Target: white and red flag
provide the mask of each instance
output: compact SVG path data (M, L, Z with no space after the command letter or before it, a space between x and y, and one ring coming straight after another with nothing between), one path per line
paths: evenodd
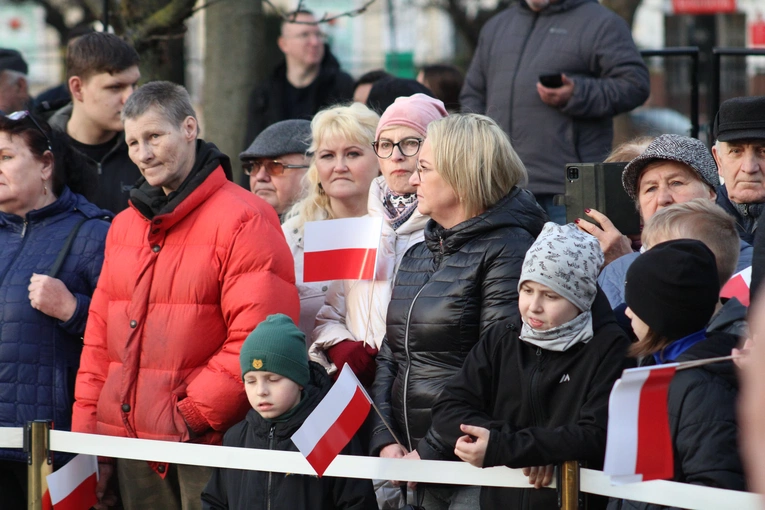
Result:
M293 442L315 470L320 478L333 460L350 441L366 419L371 406L371 399L359 382L349 365L345 364L336 382L327 394L292 437Z
M604 473L611 476L612 483L617 484L672 478L674 473L672 440L670 434L667 397L670 383L678 367L677 363L623 370L621 379L617 380L612 390L609 401L609 415Z
M46 501L49 496L53 510L87 510L98 503L96 495L96 488L98 473L98 464L96 456L84 455L80 454L75 457L63 467L47 476L48 490L44 498Z
M752 267L750 266L733 275L723 287L722 287L720 295L723 298L736 298L745 306L749 306L750 302L750 288L752 271Z
M341 279L370 280L374 278L376 261L382 230L382 217L359 217L308 222L305 224L304 239L304 282L312 282Z

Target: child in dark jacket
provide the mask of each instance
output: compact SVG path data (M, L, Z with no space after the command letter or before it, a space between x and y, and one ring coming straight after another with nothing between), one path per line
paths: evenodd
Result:
M277 314L267 317L245 340L240 353L240 362L246 394L252 407L244 420L230 429L224 436L223 446L298 451L290 439L331 388L331 381L322 366L308 361L304 335L287 315ZM362 479L350 479L216 468L202 495L203 509L212 510L230 509L311 510L345 509L350 510L377 510L372 481ZM355 437L341 453L362 455L362 448L360 442Z
M705 328L718 305L720 288L715 255L704 243L690 239L679 239L656 244L635 260L628 270L625 286L626 312L638 340L630 349L633 355L642 357L641 366L677 362L685 362L727 356L738 343L737 336L718 331L709 333ZM673 481L743 491L746 485L739 449L736 403L738 399L738 382L734 364L730 360L677 371L670 384L667 401L669 424L674 456L674 472ZM648 503L625 500L611 500L609 510L657 510L664 507Z
M539 237L526 254L519 283L519 307L523 323L520 335L511 322L506 325L506 334L488 336L473 348L460 371L446 386L432 411L433 425L417 448L434 452L429 458L459 458L478 467L504 465L514 468L524 468L530 483L539 488L552 482L553 465L569 460L583 461L596 468L602 467L606 441L608 400L613 383L630 364L626 356L630 342L615 321L605 296L597 290L596 280L604 258L596 239L572 226L547 223ZM482 487L481 509L558 509L557 496L553 490L514 489Z

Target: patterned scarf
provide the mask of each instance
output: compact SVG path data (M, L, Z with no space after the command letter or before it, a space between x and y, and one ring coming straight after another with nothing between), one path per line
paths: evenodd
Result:
M386 187L384 194L383 203L392 228L395 230L409 219L416 209L417 205L417 200L416 193L400 194L394 192Z
M587 343L593 338L592 319L591 311L589 310L580 314L570 321L564 324L544 331L535 329L523 322L520 339L524 341L543 349L553 351L564 352L572 346L578 343Z

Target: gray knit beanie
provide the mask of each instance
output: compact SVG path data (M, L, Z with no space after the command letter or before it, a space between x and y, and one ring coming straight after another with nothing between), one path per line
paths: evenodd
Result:
M574 224L560 225L553 222L547 222L539 236L526 253L518 286L519 290L522 283L526 281L532 281L546 286L575 305L582 312L589 310L597 294L597 278L604 261L604 255L596 238L589 234L578 229Z

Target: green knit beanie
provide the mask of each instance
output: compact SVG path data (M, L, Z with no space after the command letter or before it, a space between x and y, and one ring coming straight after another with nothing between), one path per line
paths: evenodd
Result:
M275 314L269 316L250 333L243 344L240 353L240 364L243 378L246 373L252 371L265 371L278 374L290 379L299 385L305 387L310 379L305 335L299 330L290 317L283 314Z

